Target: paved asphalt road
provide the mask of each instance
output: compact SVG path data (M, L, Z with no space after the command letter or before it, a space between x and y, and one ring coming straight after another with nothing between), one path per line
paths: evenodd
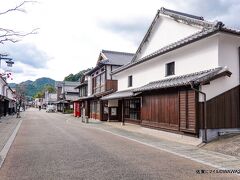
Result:
M0 171L0 180L10 179L19 180L25 179L28 180L33 180L37 179L42 180L48 180L86 179L106 180L123 179L192 179L237 179L238 176L227 174L197 174L196 170L206 169L208 170L215 169L204 165L188 160L160 150L137 143L85 125L78 121L70 119L68 116L57 113L48 113L34 109L28 110L14 142L11 147L3 166Z

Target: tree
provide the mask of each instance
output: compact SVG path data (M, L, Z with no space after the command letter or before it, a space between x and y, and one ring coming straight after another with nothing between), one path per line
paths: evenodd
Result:
M72 74L72 73L65 77L64 80L65 81L72 81L75 82L80 80L78 79L80 79L85 75L83 74L90 70L92 69L90 68L83 70L79 72L76 74Z
M34 98L43 98L44 97L44 93L41 91L37 92L34 96Z
M55 93L56 91L56 89L51 85L45 85L43 88L34 95L34 98L44 98L45 92L48 91L48 93Z
M55 93L56 91L56 89L51 85L45 85L43 89L45 91L43 92L48 91L50 93Z
M22 85L17 85L16 88L15 95L18 108L20 108L22 106L26 99L26 98L25 94L26 90L25 91L26 87Z
M38 29L33 29L32 31L25 33L20 32L15 30L3 28L0 27L0 43L3 44L6 42L11 42L15 43L19 41L23 37L32 34L36 34ZM17 5L16 6L16 7L6 10L2 12L0 12L0 15L4 15L8 14L12 12L26 12L23 7L25 4L30 3L36 3L36 1L24 1Z

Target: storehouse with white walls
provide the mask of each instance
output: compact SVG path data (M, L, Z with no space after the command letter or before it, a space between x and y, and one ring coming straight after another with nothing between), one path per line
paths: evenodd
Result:
M131 62L113 71L112 74L113 78L118 80L118 91L102 98L102 100L117 101L122 105L122 120L140 124L143 126L155 128L176 133L188 135L200 138L204 141L208 141L218 136L219 132L240 130L239 102L240 66L240 31L226 26L221 22L217 21L213 22L206 21L203 17L188 14L171 10L162 7L157 13L147 32L138 48L136 53Z

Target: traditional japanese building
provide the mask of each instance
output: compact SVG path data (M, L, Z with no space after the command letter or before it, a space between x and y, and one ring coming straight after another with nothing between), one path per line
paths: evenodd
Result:
M14 91L10 88L8 84L4 78L0 76L0 117L13 114L16 110L16 104L15 95Z
M78 99L74 101L74 115L75 117L88 116L89 118L89 111L90 107L89 106L89 102L85 99L87 99L88 91L88 78L87 76L83 76L80 80L80 84L74 89L78 89L79 93L79 97Z
M45 101L46 105L56 105L57 101L57 93L50 93L47 91L44 93L45 97Z
M85 100L85 104L86 108L89 104L89 111L87 111L90 118L106 121L107 120L121 120L120 114L120 109L118 108L118 104L108 104L108 101L101 101L100 98L107 95L117 91L117 80L110 75L112 71L120 67L129 63L133 59L134 54L130 53L113 51L106 50L102 50L99 55L96 66L85 74L88 78L88 96Z
M118 91L102 98L103 102L114 103L118 109L117 114L124 121L140 124L144 126L202 138L203 141L208 141L218 136L218 133L228 131L240 131L240 119L239 112L240 92L239 88L240 80L240 31L226 26L221 22L217 21L211 22L205 20L201 17L167 9L161 8L157 13L148 30L137 50L131 62L116 69L111 73L113 79L117 81Z
M74 88L80 83L78 82L63 81L61 82L56 82L55 87L56 85L57 93L57 111L63 112L65 113L67 111L73 111L73 103L77 98L78 100L78 90Z

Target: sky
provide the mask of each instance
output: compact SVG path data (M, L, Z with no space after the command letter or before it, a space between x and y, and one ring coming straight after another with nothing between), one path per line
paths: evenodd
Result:
M218 20L222 21L228 26L240 29L240 0L186 0L182 1L172 0L144 0L140 1L134 0L131 1L127 0L116 1L110 0L89 0L85 1L75 0L39 0L33 3L27 3L22 7L26 12L11 12L0 16L0 28L7 28L22 32L30 32L34 29L38 28L38 33L24 37L18 43L8 43L0 44L0 53L6 53L13 59L15 63L11 69L7 68L4 62L1 63L3 69L13 71L12 76L13 80L9 79L8 82L15 82L17 83L28 80L34 80L41 77L49 77L55 80L63 80L65 76L71 73L75 74L80 71L95 66L101 49L134 53L137 49L156 13L162 7L178 11L192 14L202 16L207 20L213 21ZM14 7L22 2L21 0L14 0L8 1L4 0L0 0L0 12Z

